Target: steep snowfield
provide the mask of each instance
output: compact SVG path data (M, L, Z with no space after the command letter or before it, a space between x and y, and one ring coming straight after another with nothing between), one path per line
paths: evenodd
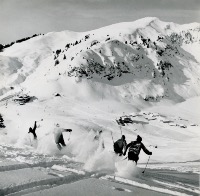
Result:
M133 170L135 176L135 168L126 164L113 153L113 146L112 135L114 140L121 138L121 132L126 135L127 142L134 140L138 134L142 136L145 146L154 153L150 160L150 168L155 169L172 169L184 172L200 173L200 169L198 165L200 158L199 152L200 144L199 122L200 68L200 24L196 23L184 25L163 22L156 18L145 18L134 22L116 24L88 32L77 33L68 31L50 33L32 38L24 42L15 44L0 53L0 113L4 120L5 128L0 128L0 153L3 157L1 161L7 159L24 163L33 164L46 160L50 165L54 159L71 164L72 169L78 165L78 169L90 172L96 171L110 173L131 179L129 170ZM72 134L64 133L64 137L67 147L60 152L54 142L53 130L57 122L63 127L73 129ZM94 142L93 138L99 130L103 130L103 135L105 146L103 151L98 144ZM35 119L38 126L36 130L38 141L34 141L32 135L28 133L28 129L33 126ZM144 163L149 159L142 151L138 167L145 167ZM128 118L133 123L126 123L122 127L116 122L120 117L123 119ZM141 187L155 191L159 188L148 188L155 184L151 181L150 186L137 185ZM177 193L159 189L162 193L175 194ZM164 185L159 181L161 187L168 187L172 184ZM4 192L15 191L5 187ZM48 180L43 176L48 181L54 183L55 179ZM61 166L54 166L57 170ZM133 185L138 183L129 182ZM124 165L128 166L122 170Z

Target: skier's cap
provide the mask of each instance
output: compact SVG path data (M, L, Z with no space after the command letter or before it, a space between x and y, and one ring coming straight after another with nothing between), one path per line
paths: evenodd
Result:
M142 136L141 138L138 134L137 136L137 141L141 141L140 142L142 141Z
M122 139L125 139L125 135L122 135Z

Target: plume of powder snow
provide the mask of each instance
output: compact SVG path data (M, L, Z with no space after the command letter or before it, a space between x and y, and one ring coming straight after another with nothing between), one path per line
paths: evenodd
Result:
M54 134L52 133L49 134L42 138L38 141L38 145L36 150L38 153L45 154L49 154L53 155L55 154L59 154L59 151L55 142L54 138Z
M139 172L136 166L136 163L132 161L128 161L127 159L123 160L122 160L115 163L116 170L115 175L118 176L130 179L137 176L139 173Z
M115 167L114 160L114 155L113 153L106 150L107 149L102 149L100 145L97 150L92 154L86 162L84 166L84 169L87 171L105 171L114 172Z
M74 139L72 140L70 145L69 148L74 156L76 161L83 162L87 161L89 157L93 154L94 154L98 147L98 142L94 141L95 133L92 129L89 133L85 133Z
M33 148L37 148L38 142L38 141L34 139L34 137L32 133L25 133L20 137L19 137L15 145L16 146L22 148L26 146L26 147L28 146Z

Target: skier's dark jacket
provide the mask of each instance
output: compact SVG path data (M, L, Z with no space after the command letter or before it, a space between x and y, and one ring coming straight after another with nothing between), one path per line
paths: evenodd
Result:
M148 155L152 155L152 152L148 151L147 149L141 141L136 141L138 140L134 141L133 141L127 145L125 150L124 155L126 155L126 151L127 151L129 147L128 158L130 160L132 160L136 162L136 164L139 159L139 155L142 148L144 152Z
M118 140L114 143L114 149L115 153L121 153L122 155L122 151L124 147L125 149L127 144L125 139L123 140L122 138Z

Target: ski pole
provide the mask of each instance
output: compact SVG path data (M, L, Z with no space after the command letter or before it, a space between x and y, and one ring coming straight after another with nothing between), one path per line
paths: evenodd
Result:
M144 173L148 164L150 158L150 154L145 168L143 172L141 173Z
M111 135L113 143L114 146L113 134L112 136L112 132L111 130Z
M151 146L155 148L158 148L157 145L152 145L148 146L151 147Z
M122 135L122 130L120 125L121 137Z
M71 132L71 130L69 135L68 142L70 140Z
M118 120L117 122L117 118L116 121L118 124L120 128L121 134L122 137L122 132L121 125L119 125Z

